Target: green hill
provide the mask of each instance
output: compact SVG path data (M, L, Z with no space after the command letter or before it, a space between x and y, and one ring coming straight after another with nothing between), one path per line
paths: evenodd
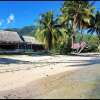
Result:
M5 29L3 30L10 31L15 31L19 33L21 35L25 35L34 36L34 34L35 26L25 26L25 27L18 29L20 28L11 28Z

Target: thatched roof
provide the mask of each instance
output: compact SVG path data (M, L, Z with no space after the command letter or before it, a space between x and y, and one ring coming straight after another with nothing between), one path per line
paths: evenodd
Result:
M7 31L0 30L0 41L1 43L4 42L10 43L8 42L13 43L19 43L23 42L18 33L17 32Z
M34 38L36 37L28 36L23 36L25 42L33 44L38 44L42 45L43 44Z

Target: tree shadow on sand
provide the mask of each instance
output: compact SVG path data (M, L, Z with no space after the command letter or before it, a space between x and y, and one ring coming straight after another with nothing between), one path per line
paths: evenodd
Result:
M31 61L33 62L28 61L16 60L17 59L7 58L0 58L0 64L52 64L65 63L71 63L73 62L67 61L66 62L62 60L63 61L44 61L47 60L51 60L49 59L45 59L37 61ZM74 63L78 63L74 61L73 63Z
M69 61L76 62L74 61L78 62L76 61L80 62L84 61L86 63L80 64L71 65L72 67L77 66L77 67L80 66L86 66L91 65L100 64L100 57L94 57L96 58L92 58L91 60L71 60Z
M45 61L45 60L46 59L38 60L40 61L34 61L34 59L31 63L31 61L24 61L10 58L0 58L0 64L60 64L61 63L70 64L70 68L71 67L78 66L76 67L81 66L85 66L89 65L100 64L100 57L95 57L89 60L68 60L64 61L63 59L59 61L50 61L49 62L50 59L47 59L46 60L48 60L48 61ZM74 64L71 65L72 62Z
M28 64L32 62L26 61L17 60L9 58L0 58L0 64Z

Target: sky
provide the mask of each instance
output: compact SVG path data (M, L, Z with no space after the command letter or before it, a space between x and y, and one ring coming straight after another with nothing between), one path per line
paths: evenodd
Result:
M62 6L63 1L0 1L0 27L1 29L8 28L21 28L25 26L34 25L35 25L35 24L38 20L39 19L41 14L51 10L53 11L55 15L59 15L61 6ZM94 5L96 6L96 10L99 10L100 12L100 1L96 1Z

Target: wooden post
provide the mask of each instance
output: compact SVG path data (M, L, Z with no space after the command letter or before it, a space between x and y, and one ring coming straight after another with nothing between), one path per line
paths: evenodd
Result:
M19 42L18 44L18 50L19 48Z
M32 47L32 43L31 46L31 50L33 51Z

